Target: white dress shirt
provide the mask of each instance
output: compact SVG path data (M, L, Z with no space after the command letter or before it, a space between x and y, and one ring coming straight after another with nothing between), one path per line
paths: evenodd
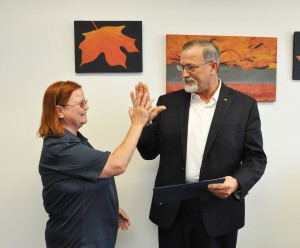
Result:
M200 170L202 162L203 156L204 151L206 143L212 120L216 106L220 91L221 84L221 80L219 78L219 84L218 88L210 100L207 104L196 94L192 92L191 97L189 114L188 131L187 143L186 176L186 182L190 183L199 181Z

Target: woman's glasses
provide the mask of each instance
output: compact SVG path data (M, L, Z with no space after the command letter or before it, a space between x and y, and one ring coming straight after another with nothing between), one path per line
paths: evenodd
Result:
M87 105L88 101L87 99L83 99L83 100L75 104L65 104L60 106L74 106L72 107L77 106L81 106L79 107L83 108Z

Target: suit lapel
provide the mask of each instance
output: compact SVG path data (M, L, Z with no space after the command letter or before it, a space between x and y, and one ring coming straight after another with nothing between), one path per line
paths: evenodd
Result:
M229 87L225 86L222 82L220 93L215 111L211 125L206 144L204 153L203 158L205 158L205 157L209 151L213 143L220 128L228 110L231 104L233 99L232 91Z
M179 114L180 132L181 138L182 150L184 161L186 161L187 140L188 123L189 115L189 110L190 104L191 94L187 93L184 91L183 90L183 94L179 102Z

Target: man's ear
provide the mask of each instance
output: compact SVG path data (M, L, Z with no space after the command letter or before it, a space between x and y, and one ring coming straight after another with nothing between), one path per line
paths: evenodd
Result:
M211 62L212 73L215 74L217 74L218 70L218 63L216 61L212 61L214 62Z
M62 106L58 106L57 104L56 108L57 114L58 112L58 116L60 119L64 118L63 109L63 107Z

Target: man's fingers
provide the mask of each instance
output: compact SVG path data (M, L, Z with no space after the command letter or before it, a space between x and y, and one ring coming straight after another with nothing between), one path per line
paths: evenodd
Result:
M162 105L163 106L153 107L148 110L153 112L150 114L149 122L150 121L152 121L158 114L166 109L166 107Z
M143 84L143 89L145 94L146 91L148 94L148 102L150 99L150 95L149 90L147 84Z
M145 106L149 104L147 103L148 101L147 102L148 97L148 93L147 92L145 93L144 94L141 101L141 106L145 107Z

